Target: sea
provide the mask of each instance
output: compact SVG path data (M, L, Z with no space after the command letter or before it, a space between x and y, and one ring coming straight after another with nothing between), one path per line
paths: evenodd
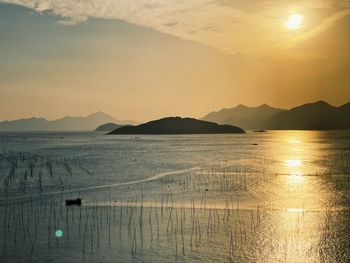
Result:
M350 262L350 131L290 131L249 132L245 134L185 135L108 135L98 132L26 132L0 133L0 262ZM66 205L66 200L75 200L82 199L82 205Z

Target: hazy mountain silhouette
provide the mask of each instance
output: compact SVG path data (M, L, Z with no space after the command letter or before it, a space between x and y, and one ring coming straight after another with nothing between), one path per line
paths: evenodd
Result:
M191 118L171 117L161 119L152 121L136 126L125 126L112 131L108 134L207 134L230 133L245 133L245 131L241 128L229 125L220 125L216 123L199 120Z
M217 112L211 112L201 119L208 121L215 122L221 124L225 124L236 125L245 129L261 129L264 125L267 120L277 113L284 111L286 111L282 109L274 108L266 104L264 104L258 107L248 107L244 105L239 105L235 108L223 109Z
M343 111L350 113L350 102L347 103L339 107L339 109L341 109Z
M229 109L223 109L217 112L211 112L203 118L205 120L215 122L222 124L227 124L236 125L245 129L286 129L309 130L324 130L328 129L333 130L346 129L350 129L350 102L338 107L333 106L324 101L318 101L314 103L310 103L295 107L289 110L277 109L264 104L258 107L249 107L242 105Z
M49 121L43 118L34 118L22 119L10 121L6 121L0 122L0 131L72 131L95 130L99 126L106 123L111 123L130 124L135 123L130 121L120 121L109 115L102 112L97 112L89 115L85 117L76 117L66 116L57 120Z
M325 130L350 129L350 103L345 104L339 107L335 107L323 101L317 101L319 102L305 104L291 109L290 110L278 113L269 119L264 128L271 129L289 129L312 130Z
M125 126L126 125L121 125L113 123L108 123L101 125L98 127L97 127L95 131L107 132L112 131L118 128Z

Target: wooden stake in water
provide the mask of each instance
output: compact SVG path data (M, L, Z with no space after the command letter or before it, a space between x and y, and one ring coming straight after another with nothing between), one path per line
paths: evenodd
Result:
M87 229L89 217L90 213L89 214L90 210L89 212L88 210L85 224L84 232L83 241L83 256L85 256L85 242Z

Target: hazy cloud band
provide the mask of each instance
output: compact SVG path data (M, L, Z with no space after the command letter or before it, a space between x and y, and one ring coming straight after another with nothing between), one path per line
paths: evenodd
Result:
M230 54L244 53L249 54L263 54L278 48L288 48L304 40L314 36L333 25L339 18L349 14L349 1L310 0L306 1L279 1L275 0L263 1L193 0L88 0L81 1L76 0L0 0L0 1L24 6L39 12L50 11L62 18L58 23L62 25L72 25L86 21L90 17L123 20L133 24L154 29L161 32L207 45ZM309 10L313 8L330 8L334 7L346 9L322 21L319 26L305 29L298 35L291 38L284 35L283 21L292 10Z

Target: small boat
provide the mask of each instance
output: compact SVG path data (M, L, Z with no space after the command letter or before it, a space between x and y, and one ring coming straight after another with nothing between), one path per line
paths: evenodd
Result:
M266 132L266 130L255 130L252 132Z
M80 206L82 204L82 200L81 198L78 198L74 199L68 199L64 202L66 202L66 206L75 205Z

